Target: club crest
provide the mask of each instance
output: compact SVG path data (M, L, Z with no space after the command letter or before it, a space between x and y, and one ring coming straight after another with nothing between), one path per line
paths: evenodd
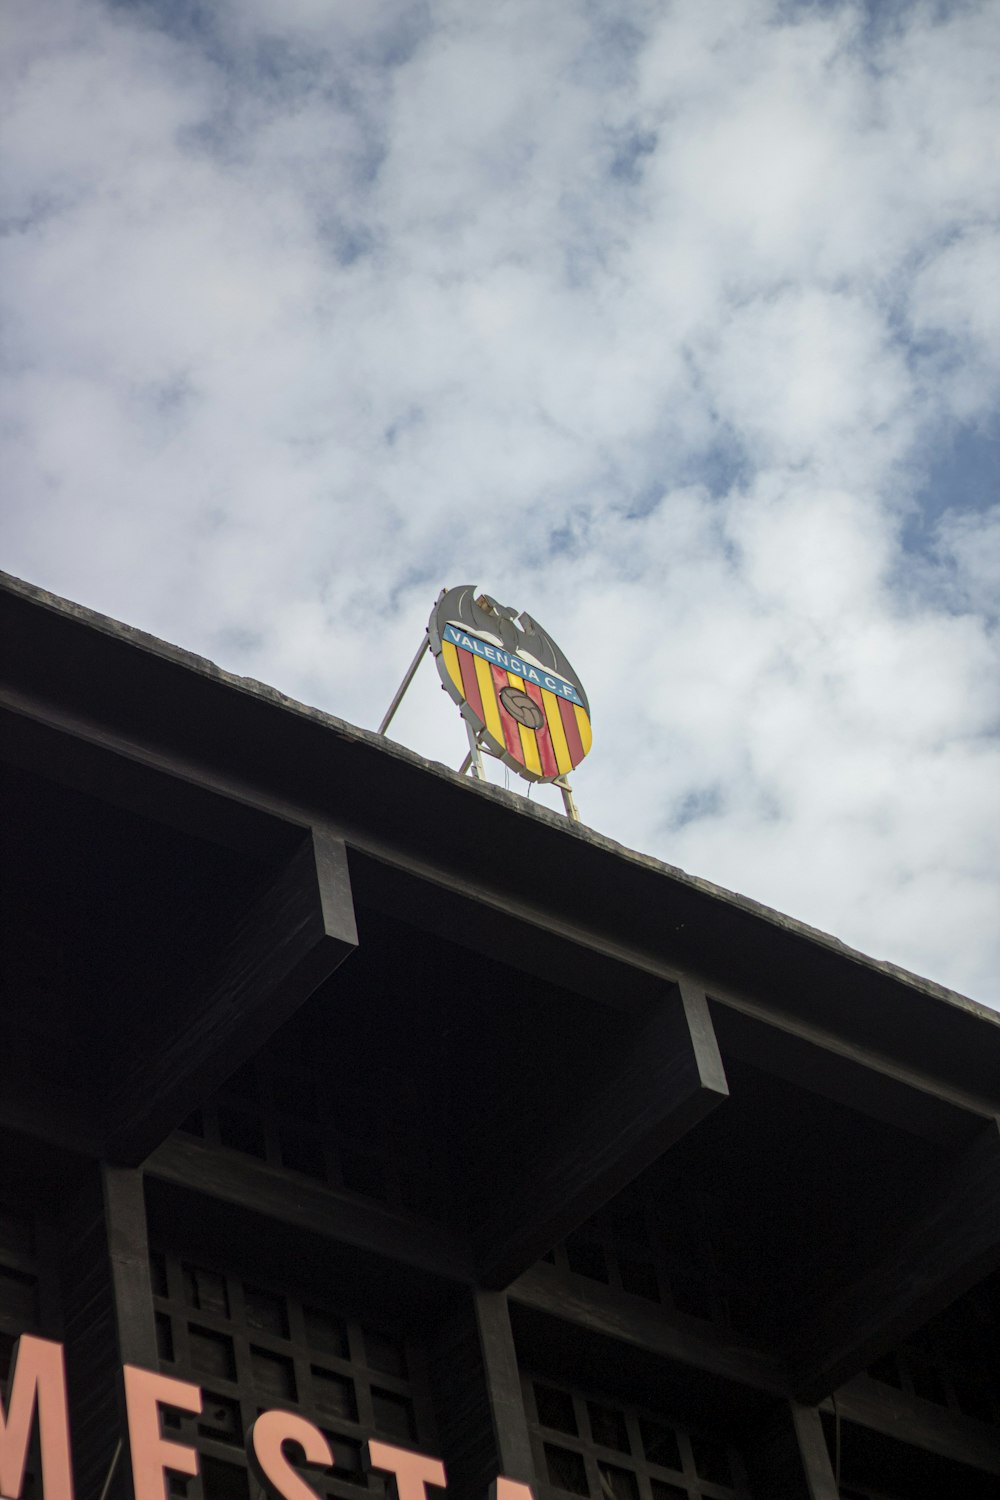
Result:
M552 638L527 614L499 604L484 593L476 597L473 586L460 586L446 591L432 612L428 628L429 642L443 684L485 749L530 781L551 782L573 770L590 750L592 741L588 700L575 672Z

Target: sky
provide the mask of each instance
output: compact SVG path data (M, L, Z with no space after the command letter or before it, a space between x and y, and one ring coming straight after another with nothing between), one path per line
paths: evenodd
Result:
M375 728L418 645L440 588L468 583L537 618L571 660L591 700L595 748L572 778L583 821L617 840L819 927L853 946L1000 1008L1000 696L998 690L1000 567L1000 5L763 0L436 0L36 0L7 11L0 99L3 181L0 293L3 320L2 565L9 572L183 646L361 726ZM457 768L466 750L463 725L427 660L390 731L402 744ZM496 764L490 779L526 794L528 786ZM553 788L534 788L533 800L560 807Z

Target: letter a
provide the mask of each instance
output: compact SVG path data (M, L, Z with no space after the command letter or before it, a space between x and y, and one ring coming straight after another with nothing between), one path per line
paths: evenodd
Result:
M33 1419L37 1409L43 1500L73 1500L73 1484L70 1458L69 1425L63 1350L60 1344L25 1334L15 1344L13 1356L13 1375L7 1413L0 1397L0 1494L7 1500L20 1500Z

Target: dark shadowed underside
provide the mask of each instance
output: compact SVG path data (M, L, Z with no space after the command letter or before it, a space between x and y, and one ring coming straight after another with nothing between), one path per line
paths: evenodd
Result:
M194 1379L206 1393L202 1417L178 1420L203 1457L200 1477L172 1482L193 1500L250 1496L242 1434L262 1407L298 1409L330 1435L337 1464L310 1482L345 1500L380 1484L361 1470L361 1443L372 1435L443 1456L455 1495L481 1496L498 1472L533 1484L538 1496L613 1500L834 1499L837 1463L845 1497L992 1496L1000 1473L997 1324L1000 1253L1000 1025L990 1012L496 789L474 785L403 750L11 579L1 591L5 988L0 1024L0 1330L40 1332L66 1342L79 1496L99 1493L121 1429L120 1366L124 1360Z

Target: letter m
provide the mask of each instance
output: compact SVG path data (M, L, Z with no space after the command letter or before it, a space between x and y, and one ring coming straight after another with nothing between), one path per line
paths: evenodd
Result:
M61 1344L24 1334L14 1346L10 1386L6 1410L0 1395L0 1500L20 1500L33 1423L37 1412L43 1500L74 1500L70 1458L69 1425L63 1352Z

